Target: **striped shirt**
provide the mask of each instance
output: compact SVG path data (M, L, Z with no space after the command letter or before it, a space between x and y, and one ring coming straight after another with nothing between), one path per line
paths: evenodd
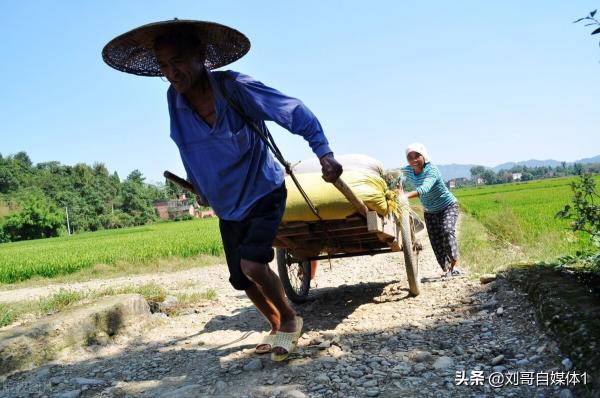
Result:
M419 197L427 213L436 213L442 211L451 204L457 202L456 198L447 188L443 181L442 176L438 168L430 163L426 163L421 173L416 175L411 167L407 166L403 168L404 173L407 179L414 185L415 189L419 194Z

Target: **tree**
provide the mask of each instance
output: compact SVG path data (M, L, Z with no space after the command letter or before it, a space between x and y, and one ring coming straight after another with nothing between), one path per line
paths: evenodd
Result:
M505 171L507 172L499 172L496 178L497 180L497 182L504 183L509 183L513 181L513 177L511 172Z
M32 162L28 155L23 151L21 151L14 155L13 160L22 165L25 168L29 168L32 166Z
M487 169L485 169L481 175L481 177L484 181L488 185L497 183L498 181L497 177L493 170Z
M579 231L588 235L596 246L600 248L600 195L596 192L594 179L589 174L581 173L579 181L570 183L574 196L573 195L572 205L568 204L560 211L556 215L556 217L572 221L571 228L575 231Z
M10 215L2 227L4 235L9 236L11 241L35 239L58 236L59 232L63 225L64 220L62 212L48 202L41 192L31 192L25 199L20 212Z
M134 170L127 178L123 184L122 189L122 210L132 216L136 225L141 225L156 219L156 213L144 184L145 179L139 170Z
M533 179L533 175L531 173L527 172L523 172L521 177L521 181L529 181Z
M186 190L179 185L175 183L168 179L165 179L165 186L164 184L165 190L165 194L167 198L174 198L178 197L182 194L188 194L187 190Z
M482 166L475 166L470 169L470 172L473 179L480 177L484 174L485 170L486 169Z
M16 190L20 186L19 181L17 177L16 171L12 168L8 160L1 159L0 162L0 193L7 193Z
M116 172L111 174L103 163L96 163L91 166L81 163L73 166L63 165L56 161L51 161L33 164L26 152L20 152L14 155L0 155L0 199L7 204L0 216L0 225L5 225L8 221L8 217L12 217L9 225L13 232L20 228L16 213L30 205L28 201L29 195L37 195L50 208L56 209L57 214L63 215L65 207L68 208L71 226L75 232L139 225L155 220L155 211L152 205L153 201L169 199L184 191L178 187L172 186L146 184L140 171L134 170L123 183ZM13 238L6 233L0 232L0 242Z
M585 26L600 26L600 21L597 19L595 17L597 10L593 10L585 17L577 19L574 23L578 23L582 21L586 22ZM591 35L594 35L600 33L600 27L597 28L591 32Z

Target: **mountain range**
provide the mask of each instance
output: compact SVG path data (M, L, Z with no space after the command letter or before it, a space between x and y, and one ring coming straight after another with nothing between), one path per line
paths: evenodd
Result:
M471 178L470 169L473 167L478 166L473 164L451 164L447 165L437 165L445 181L457 178ZM530 167L539 167L546 166L555 167L560 166L563 162L551 159L542 160L531 159L531 160L515 162L507 162L489 168L496 172L510 169L515 166L520 165ZM580 163L578 164L595 163L600 163L600 155L594 157L581 159L574 162L566 162L567 164Z

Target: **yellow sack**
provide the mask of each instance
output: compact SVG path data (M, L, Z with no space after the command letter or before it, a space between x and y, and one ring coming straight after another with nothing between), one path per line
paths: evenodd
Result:
M383 216L390 214L398 215L398 204L396 192L389 190L384 179L371 173L357 170L350 170L343 173L341 177L359 199L363 201L368 208ZM343 219L357 212L353 205L340 193L334 185L323 180L320 173L307 173L303 174L296 174L299 183L318 210L321 217L326 220L332 220ZM318 219L312 212L292 180L288 175L285 180L288 193L285 212L283 218L283 222L302 221L317 221Z

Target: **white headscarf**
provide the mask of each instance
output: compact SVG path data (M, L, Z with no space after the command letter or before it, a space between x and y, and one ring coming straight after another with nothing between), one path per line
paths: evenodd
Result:
M425 163L431 162L431 159L428 154L427 150L423 144L415 142L409 145L406 150L406 155L407 157L410 152L416 152L422 155L424 159Z

